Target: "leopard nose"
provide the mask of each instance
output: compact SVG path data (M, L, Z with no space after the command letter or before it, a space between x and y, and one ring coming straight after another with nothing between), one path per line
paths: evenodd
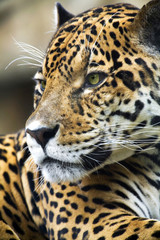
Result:
M54 138L58 131L60 126L57 124L53 129L47 128L41 128L37 130L30 130L28 127L26 130L27 133L36 140L38 144L40 144L43 149L44 149L46 145L51 138Z

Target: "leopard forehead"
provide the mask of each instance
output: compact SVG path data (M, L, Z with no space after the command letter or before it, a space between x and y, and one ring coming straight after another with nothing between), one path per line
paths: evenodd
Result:
M102 8L93 9L86 12L73 18L60 27L49 44L46 57L43 66L43 73L46 79L54 79L58 75L68 81L77 78L78 75L86 74L85 70L89 72L92 71L96 71L98 67L103 71L111 71L113 66L113 61L118 60L119 50L123 52L126 55L131 48L129 38L127 37L128 25L130 25L137 13L137 8L127 4L116 4L118 5L105 6ZM134 54L134 50L131 50L130 54ZM107 63L107 70L106 67L106 61Z

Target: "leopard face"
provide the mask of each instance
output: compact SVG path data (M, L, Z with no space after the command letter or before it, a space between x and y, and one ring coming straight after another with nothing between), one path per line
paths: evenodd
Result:
M51 182L68 181L74 181L101 168L105 165L121 161L137 153L141 153L149 150L152 145L156 144L160 135L159 126L160 121L159 80L159 59L158 54L155 54L157 46L155 42L150 48L150 42L143 34L144 24L139 15L142 14L138 9L128 4L120 4L107 6L90 10L77 16L74 16L66 11L66 23L61 18L59 21L59 26L48 47L42 67L35 76L37 83L35 90L35 110L26 123L27 140L30 152L35 162L40 168L45 179ZM58 5L56 10L60 13L62 7Z

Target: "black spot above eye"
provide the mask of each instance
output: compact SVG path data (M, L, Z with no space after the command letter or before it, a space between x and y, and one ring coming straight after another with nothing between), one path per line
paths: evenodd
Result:
M114 64L113 66L113 70L116 70L122 66L122 62L118 61L118 59L120 56L119 52L115 50L112 50L111 55L112 55L112 59Z
M106 58L108 62L110 61L111 57L110 58L110 54L107 50L106 52Z
M72 31L75 27L75 25L71 25L71 26L65 28L64 30L67 32L72 32Z
M115 46L119 48L121 45L121 43L117 40L114 41Z
M98 52L96 48L93 48L92 51L95 55L98 55Z
M91 34L95 35L96 37L97 33L96 26L93 26L91 29Z
M99 13L103 12L103 9L101 8L97 8L99 9L96 9L92 12L95 13Z
M126 57L125 59L124 59L127 64L129 65L133 64L132 63L130 59Z
M101 59L98 63L99 65L103 65L104 67L105 63L103 60L102 61Z
M119 22L114 22L113 25L113 27L117 29L119 26Z
M83 27L84 30L91 27L92 24L88 24L90 23L86 24L88 23L84 24Z
M86 35L86 40L87 38L88 42L91 42L89 43L93 42L93 38L89 35Z
M114 32L110 32L110 35L112 39L116 40L116 34Z

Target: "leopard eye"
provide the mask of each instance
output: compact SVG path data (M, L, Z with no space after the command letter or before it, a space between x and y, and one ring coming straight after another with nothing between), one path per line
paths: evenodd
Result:
M99 75L98 73L93 73L95 74L91 74L88 76L88 80L89 84L94 85L98 84L100 80Z
M85 87L94 87L98 85L104 81L104 80L108 75L106 73L102 72L93 72L95 73L91 73L86 76L85 83Z
M41 79L40 84L41 89L43 92L46 86L46 81L42 80Z

